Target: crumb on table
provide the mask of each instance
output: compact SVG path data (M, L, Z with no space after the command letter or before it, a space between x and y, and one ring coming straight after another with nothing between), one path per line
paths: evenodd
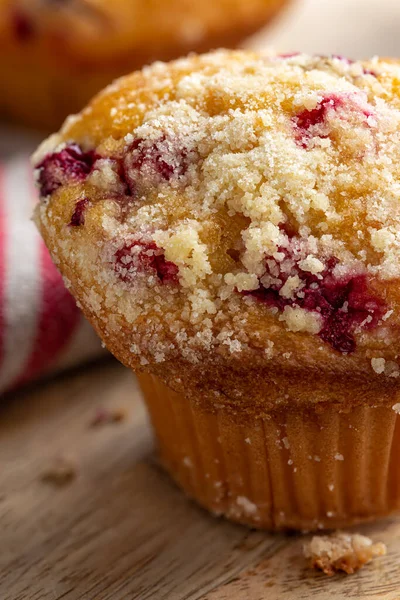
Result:
M72 480L76 478L77 472L76 464L69 458L65 457L59 457L41 474L41 481L48 483L57 487L61 487L70 483Z
M126 412L122 409L116 409L98 408L95 413L89 425L91 428L109 424L122 422L126 417Z
M331 576L338 572L343 572L347 574L352 574L376 557L386 555L387 551L385 544L381 543L373 543L371 539L365 536L358 534L351 534L339 531L327 536L314 536L309 543L304 546L304 555L310 562L310 567L323 571L326 575Z

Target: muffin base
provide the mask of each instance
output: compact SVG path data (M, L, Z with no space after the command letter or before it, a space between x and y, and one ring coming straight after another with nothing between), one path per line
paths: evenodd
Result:
M397 413L389 406L361 406L345 410L330 406L276 412L251 422L245 415L228 413L226 409L205 410L198 399L188 399L174 392L152 375L137 374L147 404L158 441L162 463L179 486L192 498L216 515L223 515L232 520L256 528L275 530L293 529L305 531L339 528L385 516L400 509L400 470L397 463L400 450L400 423Z

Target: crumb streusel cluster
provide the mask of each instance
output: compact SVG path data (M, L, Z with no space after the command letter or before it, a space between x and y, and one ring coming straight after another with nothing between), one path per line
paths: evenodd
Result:
M338 531L328 536L314 536L309 543L304 546L304 555L310 562L310 566L316 569L323 571L326 575L331 576L339 572L343 572L347 574L352 574L377 557L386 555L387 551L385 544L381 543L373 543L371 539L357 533L354 534Z

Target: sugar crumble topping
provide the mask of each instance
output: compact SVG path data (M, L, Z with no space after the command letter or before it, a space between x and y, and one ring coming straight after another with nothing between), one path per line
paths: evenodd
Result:
M371 365L373 369L377 374L381 374L385 372L385 364L386 362L384 358L372 358L371 361Z
M400 100L395 89L400 67L385 61L353 62L343 57L257 55L250 53L221 51L168 64L157 63L108 87L80 116L68 121L59 135L46 142L33 159L42 196L52 198L38 209L37 220L53 237L55 221L62 218L70 227L58 230L57 251L82 277L94 280L96 289L84 296L90 310L100 312L113 306L116 331L120 326L118 315L122 315L136 336L135 351L143 365L150 360L161 362L177 350L193 363L199 360L197 349L208 351L218 346L235 355L257 345L269 360L279 350L270 331L284 327L288 334L317 336L326 348L347 356L372 335L387 336L396 308L394 298L384 291L400 276L400 181L397 170L400 159ZM374 356L369 360L374 373L398 377L397 362ZM64 204L56 218L50 212L62 196ZM262 316L266 327L261 333L254 325ZM141 326L147 320L149 335L143 338ZM284 352L283 359L290 360L291 352Z
M236 499L236 503L240 511L236 516L241 517L240 513L241 511L245 517L252 517L255 521L259 520L259 510L256 504L250 501L247 497L243 496L238 496ZM235 508L233 508L231 512L235 512Z

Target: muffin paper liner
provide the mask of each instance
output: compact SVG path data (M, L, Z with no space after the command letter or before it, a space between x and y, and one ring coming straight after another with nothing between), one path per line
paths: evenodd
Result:
M312 409L288 409L252 421L244 415L228 413L226 409L204 410L200 398L188 399L174 392L153 376L140 374L138 378L144 394L158 441L161 459L166 469L187 494L213 513L257 528L314 530L342 527L384 516L400 509L400 470L398 464L400 453L400 426L397 413L390 407L361 406L344 411L332 406Z

